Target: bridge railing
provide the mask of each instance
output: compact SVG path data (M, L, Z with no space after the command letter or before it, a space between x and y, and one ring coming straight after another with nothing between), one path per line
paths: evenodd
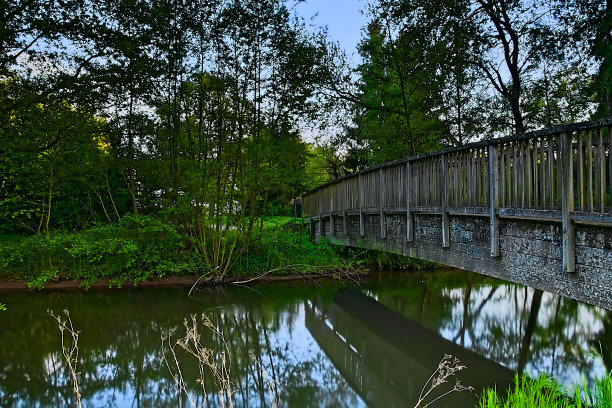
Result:
M386 236L385 215L392 213L405 213L407 217L407 242L414 239L413 215L419 213L442 214L442 247L449 247L449 214L461 214L490 217L491 233L491 256L499 256L499 217L518 217L528 219L544 219L562 222L564 234L564 267L573 271L573 227L576 222L612 225L612 118L579 123L503 138L489 140L388 163L340 178L307 193L303 198L303 215L314 220L328 217L343 216L345 234L347 214L360 214L360 235L365 236L364 216L368 214L380 214L382 239Z

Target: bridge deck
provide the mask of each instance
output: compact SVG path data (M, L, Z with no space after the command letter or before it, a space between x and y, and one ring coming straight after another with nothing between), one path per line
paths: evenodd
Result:
M490 140L389 163L338 179L306 194L303 198L303 214L310 219L314 238L326 235L335 244L378 249L412 256L495 276L551 291L612 309L612 142L612 118L594 122L587 122L506 138Z

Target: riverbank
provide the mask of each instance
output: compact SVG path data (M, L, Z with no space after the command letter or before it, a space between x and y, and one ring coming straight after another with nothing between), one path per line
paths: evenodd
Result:
M417 269L433 265L404 257L371 251L348 249L331 245L329 241L313 242L308 232L308 223L289 217L268 217L262 220L260 226L248 232L227 231L216 241L201 237L164 219L148 216L127 215L116 224L103 224L81 231L58 231L53 233L11 237L0 240L0 285L5 287L4 291L34 289L69 290L75 286L89 288L161 285L192 285L197 279L217 283L244 281L263 278L294 277L353 274L375 269Z
M88 285L86 281L67 281L47 282L43 288L37 289L31 288L27 282L11 281L0 281L0 293L13 293L34 291L55 292L101 291L130 289L137 288L166 288L193 287L196 283L202 286L229 285L236 285L261 282L297 281L301 280L306 281L334 279L339 280L360 280L368 277L373 271L364 269L345 272L341 274L333 273L276 275L255 276L248 279L229 279L214 282L204 281L200 277L193 275L161 277L138 282L126 282L119 287L113 285L110 279L100 279Z

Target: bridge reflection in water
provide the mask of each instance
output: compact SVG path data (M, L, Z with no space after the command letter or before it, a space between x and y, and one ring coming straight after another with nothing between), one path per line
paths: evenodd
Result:
M454 393L436 402L436 407L474 407L483 388L495 385L498 390L505 390L514 376L514 372L470 350L464 348L390 310L372 298L356 290L341 291L329 305L309 301L306 306L306 326L321 348L346 380L368 405L374 407L413 407L417 402L422 389L446 353L458 358L467 368L458 373L463 384L475 387L475 392ZM452 377L449 382L438 388L434 395L439 395L449 390L455 384Z

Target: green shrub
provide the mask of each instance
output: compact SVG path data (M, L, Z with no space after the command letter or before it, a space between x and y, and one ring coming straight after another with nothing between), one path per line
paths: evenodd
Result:
M0 243L0 270L3 275L24 278L32 288L42 288L47 281L67 279L83 279L88 286L98 278L109 278L112 285L120 285L128 281L139 282L155 276L173 275L197 272L201 267L199 257L185 250L184 243L187 239L180 235L174 227L150 216L127 215L119 223L99 226L83 231L66 233L62 232L52 233L47 235L39 234L16 240Z

